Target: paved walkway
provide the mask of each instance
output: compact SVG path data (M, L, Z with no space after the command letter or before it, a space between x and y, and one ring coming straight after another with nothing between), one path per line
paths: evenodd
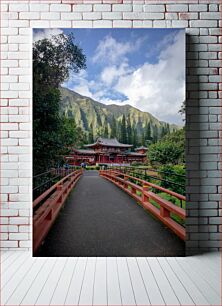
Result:
M136 203L136 201L118 187L99 176L97 171L85 171L74 189L69 196L64 207L47 237L43 245L36 256L88 256L147 256L184 256L184 243L173 233Z

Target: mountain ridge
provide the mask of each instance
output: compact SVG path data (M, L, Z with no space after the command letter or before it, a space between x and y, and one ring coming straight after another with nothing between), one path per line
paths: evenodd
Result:
M159 136L161 135L163 129L168 128L170 132L181 128L179 126L162 121L159 120L151 114L147 112L144 112L128 104L123 105L119 105L113 104L107 105L88 97L82 95L65 87L60 87L61 97L61 111L65 116L74 118L77 125L83 129L87 133L93 133L94 138L99 136L103 136L104 130L107 125L108 135L111 134L112 122L114 116L118 126L119 124L120 126L123 115L130 121L132 126L137 132L140 139L145 131L147 124L150 124L151 128L151 133L154 133L154 129L156 129Z

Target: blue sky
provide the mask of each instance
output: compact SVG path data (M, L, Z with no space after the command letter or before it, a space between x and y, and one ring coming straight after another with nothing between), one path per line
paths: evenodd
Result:
M71 73L69 79L62 85L72 90L106 104L119 104L117 105L129 104L143 111L148 111L159 119L172 123L182 124L182 118L178 111L185 98L185 34L183 29L36 29L34 32L34 40L45 38L49 38L53 35L61 33L67 34L73 32L75 39L75 43L81 47L87 59L87 69L77 74Z

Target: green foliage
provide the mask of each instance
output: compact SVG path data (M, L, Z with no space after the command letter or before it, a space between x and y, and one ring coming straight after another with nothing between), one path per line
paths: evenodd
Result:
M153 128L152 135L152 139L153 143L156 143L158 139L158 129L156 125L154 125Z
M161 171L160 174L161 178L165 180L167 181L161 181L161 186L165 188L170 189L180 194L185 194L185 176L186 170L184 165L183 165L177 164L179 165L165 165L160 167L159 170ZM172 183L165 182L168 181Z
M34 83L41 85L44 84L47 86L53 86L57 87L65 81L69 76L70 71L77 73L82 69L86 69L86 58L81 48L74 44L74 36L71 34L67 36L63 34L58 34L60 35L54 36L50 39L46 39L40 40L34 43L33 52L33 63L34 79Z
M142 163L137 161L133 161L131 164L132 167L135 167L133 166L137 167L145 164ZM143 176L141 176L141 179L143 179ZM138 168L135 169L138 170Z
M113 114L111 124L111 133L110 137L112 138L116 138L117 136L117 125L116 120Z
M84 133L76 125L73 119L73 113L68 113L68 118L64 118L64 115L61 115L61 94L59 87L69 76L70 71L77 72L81 69L85 68L85 63L86 59L80 48L73 43L74 39L72 35L66 36L62 34L49 39L45 39L35 42L33 48L33 151L34 173L38 173L44 171L50 167L61 163L62 155L71 144L78 143L84 140Z
M132 144L132 140L133 142L132 137L132 130L130 116L128 113L127 120L127 142L130 144Z
M145 128L145 141L149 143L150 142L152 141L151 132L151 126L150 122L148 123L147 121Z
M90 98L79 95L79 94L65 88L60 88L62 95L62 110L67 114L69 110L73 115L78 125L83 127L83 128L88 134L91 128L89 124L93 123L93 128L94 138L103 135L104 131L104 123L108 123L109 133L109 137L116 138L121 142L121 127L123 116L125 116L127 143L134 144L136 140L137 146L141 146L142 136L143 132L145 135L145 145L148 145L153 142L153 129L154 131L154 140L157 141L161 136L161 129L163 126L168 130L167 124L158 120L148 113L139 110L129 105L125 105L121 106L112 104L113 105L106 105L93 100ZM176 130L178 127L174 125L168 125L171 133L175 127ZM134 135L134 128L136 132L137 140Z
M120 140L122 143L127 143L127 135L126 122L125 115L123 115L121 123L120 128L121 135Z
M150 145L148 151L148 158L152 164L175 164L182 163L184 162L185 140L184 130L182 129L167 135L160 140L154 144Z
M133 144L134 148L138 146L139 142L138 144L138 135L137 130L134 126L133 131L133 135L132 133L133 140Z

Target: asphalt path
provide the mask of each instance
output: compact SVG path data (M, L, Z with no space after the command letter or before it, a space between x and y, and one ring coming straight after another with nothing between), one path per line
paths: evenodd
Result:
M56 221L38 252L35 256L47 256L45 257L58 256L66 257L73 256L104 256L108 257L113 256L185 256L185 244L173 233L158 220L146 211L130 196L113 184L105 179L100 177L97 171L90 171L86 170L68 198Z

